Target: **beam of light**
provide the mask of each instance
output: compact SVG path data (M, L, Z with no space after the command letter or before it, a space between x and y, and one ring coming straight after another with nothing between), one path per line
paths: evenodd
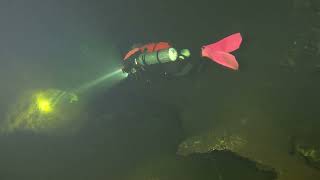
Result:
M106 74L92 81L87 83L75 90L78 93L80 93L87 90L92 88L102 83L104 83L108 85L113 85L125 79L128 75L129 74L123 73L123 72L121 68Z

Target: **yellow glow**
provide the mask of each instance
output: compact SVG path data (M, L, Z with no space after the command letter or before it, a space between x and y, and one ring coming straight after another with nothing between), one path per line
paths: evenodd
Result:
M52 112L52 107L50 101L44 98L39 97L37 100L37 104L40 111L45 113L49 113Z

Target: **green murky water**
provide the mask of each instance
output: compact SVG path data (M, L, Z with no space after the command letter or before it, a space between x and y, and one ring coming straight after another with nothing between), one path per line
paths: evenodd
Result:
M115 1L89 0L52 1L29 0L31 1L0 1L0 123L8 122L8 115L23 93L41 89L59 89L70 92L89 83L93 88L79 94L79 103L60 111L65 119L72 111L75 127L68 123L70 130L63 128L63 133L49 133L24 130L0 134L0 180L38 179L45 180L101 180L108 179L131 180L169 180L214 179L218 180L245 179L260 180L275 179L276 173L279 179L319 179L318 142L319 135L320 47L320 3L316 0L297 0L269 1L237 0L213 1L206 0L194 1ZM156 78L149 83L127 80L116 83L107 80L91 85L120 67L122 57L134 44L169 40L174 46L192 49L191 61L196 64L194 71L185 77L168 79ZM207 60L199 69L196 62L204 61L199 55L201 46L214 42L235 32L241 32L243 39L242 47L234 53L239 62L240 71L231 71ZM210 152L210 147L215 145L215 138L224 138L234 134L244 137L247 143L243 149L230 148L233 152ZM177 155L179 146L184 140L192 144L187 151L197 153L186 156ZM31 118L38 119L34 112ZM21 109L28 105L22 103ZM19 127L25 127L20 121Z

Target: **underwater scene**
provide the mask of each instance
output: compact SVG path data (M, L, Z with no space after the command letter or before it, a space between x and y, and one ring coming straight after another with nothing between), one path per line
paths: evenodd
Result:
M299 180L320 180L320 0L270 0L266 1L244 0L157 0L0 0L0 180Z

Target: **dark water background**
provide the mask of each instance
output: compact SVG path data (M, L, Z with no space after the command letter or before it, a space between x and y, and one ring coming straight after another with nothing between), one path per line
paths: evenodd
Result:
M14 0L1 0L0 5L0 116L3 120L8 107L20 93L33 88L48 88L71 89L112 69L119 63L121 57L133 44L154 41L169 41L176 45L196 49L236 32L241 32L244 39L243 46L236 53L240 66L240 71L234 72L224 69L213 63L207 63L204 69L187 77L168 81L162 80L153 83L152 87L146 88L131 82L125 82L107 91L102 87L82 98L87 102L85 111L89 114L89 120L78 135L60 137L28 134L16 134L0 137L0 180L41 179L55 180L150 179L271 179L270 175L256 170L251 163L227 154L212 155L214 160L209 162L200 158L182 159L176 155L177 145L185 138L205 131L214 127L217 122L223 122L227 117L240 118L258 118L267 114L278 126L300 128L313 134L318 131L320 88L319 57L300 55L303 48L294 51L293 56L298 56L293 65L287 65L287 54L291 52L294 41L302 39L303 42L316 39L319 47L320 35L310 35L311 28L317 26L317 2L305 0L272 0L266 1L240 0L157 1L135 1L71 0L67 1L35 0L24 1ZM199 58L197 54L193 54L193 58Z

